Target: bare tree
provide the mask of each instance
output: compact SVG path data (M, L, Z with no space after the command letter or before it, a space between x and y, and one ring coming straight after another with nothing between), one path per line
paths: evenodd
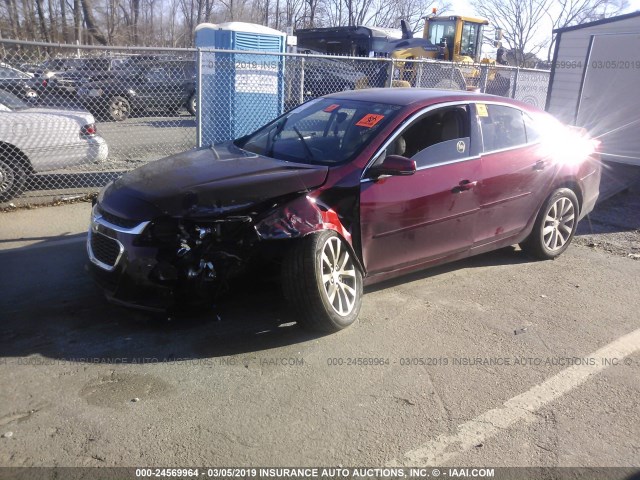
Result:
M5 3L7 11L8 21L10 28L10 32L14 39L20 38L19 37L18 33L20 29L19 21L19 17L17 9L16 0L5 0Z
M424 17L430 13L435 7L439 16L451 10L451 3L445 0L394 0L388 9L380 9L376 15L372 19L371 24L383 27L394 28L398 28L400 19L404 19L415 34L424 26Z
M42 37L46 43L50 41L49 33L47 28L47 24L44 12L43 0L36 0L36 6L40 25L40 29Z
M90 0L81 0L82 10L84 15L84 19L87 27L88 32L94 40L95 39L100 45L107 45L107 39L99 28L93 14L93 6Z
M67 5L66 4L66 0L60 0L61 24L62 35L62 39L65 43L69 43L69 35L67 22L66 9Z
M554 0L472 0L471 4L480 15L488 19L493 26L501 28L504 34L504 41L511 51L518 66L523 66L526 60L526 54L536 54L548 44L548 38L540 39L538 34L542 21Z
M30 1L26 0L22 0L23 22L23 26L25 31L25 35L26 39L37 39L36 30L36 22L34 13L32 5Z
M80 0L73 0L74 27L74 41L78 42L81 40L82 26L82 9L81 5Z
M616 15L628 7L628 0L555 0L555 9L549 11L548 15L551 21L553 30L587 22ZM550 63L556 40L556 35L552 33L552 37L547 50L547 61Z

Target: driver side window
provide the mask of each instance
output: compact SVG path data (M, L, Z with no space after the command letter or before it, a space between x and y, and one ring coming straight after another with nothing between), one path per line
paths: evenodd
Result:
M415 160L417 168L444 163L469 156L470 134L469 111L466 105L455 106L442 108L432 111L417 119L401 132L387 148L384 156L393 155L401 155Z

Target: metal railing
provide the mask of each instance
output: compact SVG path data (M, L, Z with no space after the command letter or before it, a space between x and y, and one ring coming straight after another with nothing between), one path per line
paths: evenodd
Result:
M150 161L203 145L238 137L248 133L280 114L310 99L338 91L364 88L403 86L475 90L515 98L542 108L545 100L550 72L482 64L455 64L430 60L403 60L286 53L138 47L108 47L0 40L0 206L19 199L28 202L94 192L119 175Z

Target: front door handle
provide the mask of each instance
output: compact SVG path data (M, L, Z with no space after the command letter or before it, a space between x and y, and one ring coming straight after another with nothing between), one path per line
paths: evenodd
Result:
M459 182L459 184L452 189L452 193L459 193L470 190L477 185L477 181L463 180Z

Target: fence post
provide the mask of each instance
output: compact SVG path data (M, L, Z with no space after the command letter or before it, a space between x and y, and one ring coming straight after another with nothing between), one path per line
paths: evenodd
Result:
M394 59L390 59L390 65L389 78L388 87L391 88L393 84L393 80L395 75L395 64Z
M488 77L488 66L489 65L485 64L480 66L480 79L479 84L481 94L482 93L486 93ZM496 74L498 73L496 69Z
M520 68L518 66L516 69L514 81L512 94L511 97L515 99L515 95L518 82Z
M304 93L305 67L305 63L306 59L302 56L300 66L301 64L300 71L300 77L299 98L299 104L305 103L304 102Z
M200 48L198 48L196 53L197 59L197 74L196 97L196 145L198 148L202 147L202 112L203 108L202 95L202 52Z
M452 65L450 71L450 79L449 88L452 89L458 89L457 86L458 88L457 84L454 88L454 81L453 79L454 75L454 71L457 67L456 68L455 63L452 62Z

